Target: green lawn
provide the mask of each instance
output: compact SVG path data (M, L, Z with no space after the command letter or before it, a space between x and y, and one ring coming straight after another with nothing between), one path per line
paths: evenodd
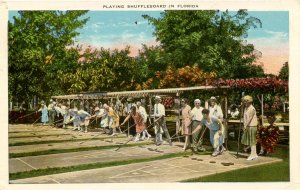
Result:
M233 171L212 175L183 181L184 182L263 182L286 181L290 181L289 166L289 145L281 145L276 148L276 151L268 156L273 157L280 158L284 160L278 163L262 165L249 168L241 169ZM234 142L230 142L231 147L235 148Z

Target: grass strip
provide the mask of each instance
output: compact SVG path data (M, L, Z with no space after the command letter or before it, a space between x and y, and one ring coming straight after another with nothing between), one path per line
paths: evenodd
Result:
M279 162L271 164L266 164L258 166L253 166L253 167L236 170L222 173L210 175L205 177L195 178L183 181L181 182L271 182L278 181L276 182L284 181L286 181L285 182L290 180L289 171L289 163L284 161L280 162Z
M245 168L237 170L207 176L203 177L186 180L181 182L260 182L289 181L290 179L289 166L290 168L289 159L289 146L283 145L285 146L277 146L275 152L268 156L282 159L284 161L270 164L266 164L258 166L254 166L249 168ZM236 148L234 144L230 143L232 148Z
M60 136L67 135L71 136L73 134L68 134L63 133L59 134L55 134L41 135L36 134L38 135L31 135L17 136L9 136L9 139L22 138L38 137L43 137L56 136Z
M7 133L12 134L18 134L22 133L22 134L26 133L30 133L43 132L49 132L49 131L53 132L53 130L36 130L32 131L10 131ZM57 131L59 131L58 129Z
M49 128L45 129L42 128L38 129L32 129L24 130L20 131L22 130L17 130L9 131L9 130L8 128L8 133L11 134L26 133L31 133L40 132L55 131L62 131L61 129L53 128Z
M40 141L26 142L22 142L10 143L9 146L19 146L28 145L45 144L54 143L71 142L85 141L94 140L98 140L116 138L124 138L124 136L111 137L107 136L109 137L104 137L94 138L90 137L90 138L71 139L63 140L54 140Z
M66 153L75 152L87 151L96 150L101 150L117 148L120 146L123 147L131 147L147 145L152 144L154 143L146 142L148 143L137 143L133 144L117 145L99 146L87 147L83 147L68 149L53 149L41 151L28 152L22 153L11 153L9 154L9 158L16 158L32 156L36 156L54 154Z
M111 162L86 164L73 166L63 167L50 168L28 171L13 173L9 174L9 179L12 180L28 178L33 177L49 175L63 173L78 171L85 170L95 169L114 166L125 165L135 163L147 162L152 161L165 159L177 157L187 155L191 155L191 153L189 152L181 152L179 153L174 153L158 156L148 158L134 159L129 160L113 161Z

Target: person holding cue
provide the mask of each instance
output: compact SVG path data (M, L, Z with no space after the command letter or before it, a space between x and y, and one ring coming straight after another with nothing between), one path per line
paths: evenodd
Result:
M208 109L204 109L202 110L203 118L201 121L199 126L194 130L193 130L192 134L196 133L202 126L206 126L210 131L210 142L214 149L214 151L212 154L213 157L220 155L225 150L223 146L222 147L224 136L224 128L222 123L219 119L214 116L211 116ZM205 131L204 129L203 134Z

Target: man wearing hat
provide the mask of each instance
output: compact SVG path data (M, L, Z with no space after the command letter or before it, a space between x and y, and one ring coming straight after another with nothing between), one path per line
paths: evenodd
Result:
M201 103L200 99L195 99L194 102L194 108L190 111L192 123L191 126L192 126L191 131L193 131L198 127L200 126L199 130L192 134L192 147L194 152L202 151L206 150L202 147L202 144L198 144L200 137L200 135L202 132L203 131L201 126L200 125L201 121L203 117L202 113L203 107L201 107Z
M245 148L251 147L251 153L247 160L254 160L258 158L258 156L256 150L256 142L257 144L256 138L257 128L258 122L256 114L256 111L253 105L252 106L253 99L251 96L247 95L242 98L242 104L244 107L243 124L244 122L244 131L242 136L241 143L245 145Z
M165 108L163 104L161 104L161 98L160 96L156 96L155 99L154 111L155 127L154 125L155 133L155 141L157 146L161 145L163 141L162 138L162 133L164 132L167 138L170 145L172 145L172 142L167 128L166 125L164 117L165 117Z

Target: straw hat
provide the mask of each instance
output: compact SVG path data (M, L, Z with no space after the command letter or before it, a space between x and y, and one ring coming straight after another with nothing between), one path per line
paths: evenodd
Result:
M253 102L253 98L251 96L247 95L243 97L242 100L243 102L247 102L252 103Z
M210 101L217 101L216 97L212 96L210 99Z

